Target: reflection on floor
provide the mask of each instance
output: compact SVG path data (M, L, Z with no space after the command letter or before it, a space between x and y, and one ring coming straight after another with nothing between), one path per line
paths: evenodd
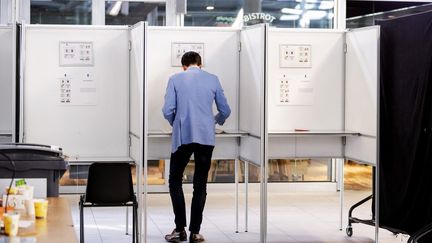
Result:
M268 201L268 242L282 243L295 242L319 243L326 242L330 243L353 242L374 242L374 227L358 224L353 225L353 237L346 237L345 230L347 222L347 216L343 218L343 231L339 231L339 192L285 192L281 191L274 192L270 183ZM245 227L244 218L245 212L243 186L240 187L239 226L240 233L235 233L235 189L233 184L214 184L209 186L208 196L201 233L205 236L208 243L240 242L248 243L259 242L259 184L250 185L248 232L244 232ZM131 236L125 235L125 210L117 208L87 208L85 214L86 242L97 243L114 243L131 242ZM151 243L164 242L163 235L173 230L173 218L169 194L150 194L148 198L148 209L147 230L148 234L147 241ZM370 191L349 190L345 192L344 215L347 215L348 207L371 193ZM402 235L396 236L385 230L380 230L380 243L398 243L407 241L407 237ZM78 195L65 195L70 201L77 237L79 234ZM359 208L355 215L360 218L370 218L370 203ZM186 205L190 205L192 185L185 185Z

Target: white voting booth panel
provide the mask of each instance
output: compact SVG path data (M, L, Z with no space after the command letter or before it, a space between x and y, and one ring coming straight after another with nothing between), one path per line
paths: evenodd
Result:
M346 35L347 51L346 56L345 111L345 126L347 130L356 131L363 135L359 138L348 138L346 145L346 157L351 159L374 164L376 163L377 135L377 106L379 71L378 72L379 58L379 26L356 29L348 31Z
M24 127L23 142L57 145L63 148L65 154L70 156L70 160L101 160L124 159L129 158L129 27L58 26L24 26L25 36L24 115Z
M264 113L265 73L265 68L266 32L264 25L252 27L241 30L240 75L240 118L239 129L248 133L252 136L241 138L240 151L240 157L257 165L262 165L262 145L264 125Z
M268 153L270 159L291 158L332 158L343 157L343 152L342 141L340 137L332 136L316 136L314 137L298 137L294 138L280 137L269 137L269 144Z
M186 51L193 50L201 53L203 61L203 65L202 69L218 76L232 111L231 115L223 126L217 125L216 129L221 129L227 131L238 131L238 82L239 76L238 65L239 67L238 34L239 30L222 28L186 28L164 27L149 27L148 32L148 85L149 105L148 110L149 118L149 132L156 132L169 133L172 129L168 122L165 120L161 111L164 103L164 97L169 77L174 74L183 71L180 62L182 54ZM168 158L171 152L171 138L167 136L163 138L151 138L149 145L149 158ZM216 146L212 156L216 159L230 157L238 152L231 149L226 151L227 146L223 143L235 144L237 138L229 138L219 139L216 139ZM233 152L229 157L228 152ZM215 107L213 112L217 112Z
M13 57L12 38L13 32L12 27L0 26L0 141L1 139L1 135L11 135L13 128L13 99L13 71Z
M268 124L269 133L276 132L291 132L295 129L305 129L313 131L328 130L343 130L343 114L344 92L343 88L344 78L344 32L328 30L307 30L270 28L268 39Z
M145 108L141 105L144 103L141 99L145 100L145 95L142 97L145 91L144 87L145 85L145 42L145 27L143 22L131 27L130 34L131 43L130 62L130 111L130 137L131 141L130 156L136 161L141 161L139 152L141 151L140 139L142 138L142 132L143 123L142 119Z
M340 132L344 130L344 32L332 30L316 30L282 29L270 28L268 36L268 102L268 117L269 149L268 153L270 158L305 157L343 157L343 147L341 137L318 133L331 131ZM316 132L316 135L304 136L300 133L295 134L296 128Z

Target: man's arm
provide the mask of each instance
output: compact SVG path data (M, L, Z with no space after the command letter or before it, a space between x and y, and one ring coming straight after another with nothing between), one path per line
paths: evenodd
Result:
M176 108L176 94L173 82L174 81L170 78L168 82L167 89L166 87L165 102L162 111L165 118L170 124L172 126L175 118Z
M215 101L218 112L218 113L215 117L215 122L220 125L223 125L225 121L229 116L231 112L231 110L229 106L223 90L219 80L217 80L217 87L215 97Z

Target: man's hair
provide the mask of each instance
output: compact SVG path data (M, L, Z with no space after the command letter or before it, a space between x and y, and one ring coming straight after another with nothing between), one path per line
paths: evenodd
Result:
M181 59L181 63L182 65L187 67L191 65L196 65L200 66L201 64L201 57L198 53L193 51L189 51L189 52L184 53Z

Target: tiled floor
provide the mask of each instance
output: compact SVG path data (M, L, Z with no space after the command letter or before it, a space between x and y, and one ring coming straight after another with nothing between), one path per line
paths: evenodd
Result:
M270 183L268 201L268 242L280 243L297 242L320 243L326 242L330 243L349 242L374 242L374 227L360 224L354 224L353 229L354 234L351 238L346 236L345 229L347 222L347 213L349 206L371 193L367 191L345 191L343 232L339 230L339 195L336 191L332 192L272 192ZM249 195L249 232L244 232L244 217L245 213L244 200L244 194L240 190L239 210L240 214L239 221L239 233L235 233L235 202L234 185L209 185L209 189L201 233L205 236L208 243L241 242L248 243L259 242L259 200L258 187L252 184ZM125 209L113 208L87 208L85 215L85 234L86 242L95 243L114 243L131 242L131 236L125 235ZM169 194L150 194L148 197L147 242L154 243L165 242L163 236L173 230L173 218ZM407 237L402 235L396 236L385 230L380 230L380 243L398 243L407 241ZM77 204L78 200L78 195L68 195L66 196L70 200L77 236L79 235L79 216ZM370 218L370 203L359 208L355 215L361 218ZM190 185L185 186L187 205L190 205L191 193Z

